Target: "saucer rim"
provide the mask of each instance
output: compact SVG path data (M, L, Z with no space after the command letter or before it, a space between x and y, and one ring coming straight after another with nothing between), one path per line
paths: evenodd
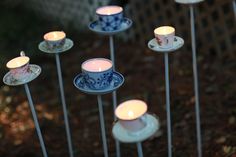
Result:
M12 84L6 81L5 81L8 76L12 74L9 72L6 73L3 78L3 83L10 86L19 86L30 82L37 78L40 74L41 74L42 70L40 66L35 64L29 64L29 67L33 67L33 66L39 69L39 72L38 73L31 73L32 76L33 74L36 76L32 78L30 76L29 78L31 79L27 80L23 81L24 82L17 80L19 83L15 84Z
M72 41L70 38L66 38L65 40L65 44L63 46L67 43L71 43L72 44L68 46L70 47L66 49L54 50L56 51L52 50L52 51L44 49L43 50L42 45L45 45L47 43L45 41L41 41L38 46L38 49L42 52L50 54L54 54L61 53L65 52L71 49L74 45L73 39ZM43 46L43 48L44 47L46 46Z
M100 29L98 30L99 29L94 29L90 26L94 23L96 23L99 21L97 20L93 21L88 24L88 28L92 31L96 33L102 34L105 35L110 35L125 31L126 30L130 28L132 26L133 22L132 20L126 17L125 18L124 16L123 21L129 21L130 23L126 28L122 29L121 28L117 30L111 31L104 31Z
M151 135L151 133L147 136L142 137L139 135L129 135L128 130L127 130L124 128L122 128L124 133L129 137L133 139L129 140L131 139L124 141L126 140L120 139L122 138L117 138L117 136L116 136L117 134L115 135L113 130L117 128L117 127L119 127L114 125L119 125L121 124L117 124L120 122L116 121L112 128L112 135L113 137L121 142L126 143L132 143L141 142L146 140L151 137L151 136L155 134L156 131L160 129L160 124L159 119L156 115L148 113L147 112L147 116L149 116L151 118L155 119L156 123L157 123L157 127L153 127L153 131L151 132L153 132ZM140 134L142 135L142 133L141 133L145 128L146 130L148 126L147 125L144 129L140 130ZM155 123L154 120L153 123ZM122 126L118 126L120 127Z
M182 41L180 46L178 46L174 47L174 46L170 48L164 49L166 48L161 48L157 45L156 47L155 45L154 48L151 48L150 45L154 46L153 45L150 43L154 40L157 40L154 38L148 41L148 48L153 51L160 53L167 53L176 51L181 48L182 48L185 42L184 43L184 39L178 36L173 36L178 40Z
M84 93L88 94L97 95L102 95L110 93L119 88L123 85L124 81L125 80L123 75L120 73L116 71L114 71L113 74L117 75L122 78L122 82L116 87L111 89L110 87L109 89L110 86L104 89L98 90L88 89L90 90L85 90L77 86L76 81L78 77L82 75L82 73L77 74L74 78L73 81L74 86L79 90Z

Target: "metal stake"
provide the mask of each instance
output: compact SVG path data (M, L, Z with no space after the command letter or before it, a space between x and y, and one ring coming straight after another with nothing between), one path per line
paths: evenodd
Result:
M139 157L143 157L143 154L141 142L137 142L139 143L135 143L137 144L138 156Z
M102 135L103 146L104 156L107 157L108 157L108 153L107 142L106 138L105 125L104 120L103 107L101 95L97 95L98 106L99 110L100 123Z
M199 98L198 81L198 75L196 53L196 44L195 35L194 14L194 10L193 5L190 5L190 15L191 21L190 19L191 27L191 31L192 49L192 53L193 67L194 83L195 101L195 105L196 119L196 123L197 139L197 143L198 157L202 157L202 153L201 138L201 128L200 115Z
M236 1L234 0L233 0L232 4L233 2L233 7L235 18L236 20Z
M48 156L47 153L46 149L42 135L39 125L36 112L34 107L32 99L28 85L29 84L24 84L24 86L28 100L31 111L33 118L35 126L39 139L39 140L43 154L44 157L47 157Z
M167 120L167 124L168 146L168 157L172 157L172 142L171 125L171 119L170 102L170 94L169 77L169 68L168 53L166 53L164 54L165 68L165 78L166 94L166 104Z
M111 35L109 36L110 52L110 57L112 61L113 65L113 70L115 70L115 64L114 49L114 43L113 36ZM114 112L117 106L117 96L116 91L114 91L112 92L113 104L113 110ZM118 140L115 141L116 147L116 157L120 157L120 144ZM116 116L114 114L114 120L116 120Z
M64 119L65 123L66 133L68 145L70 157L73 157L74 156L73 152L72 143L70 130L68 118L67 109L65 98L63 84L61 69L59 54L56 53L55 55L56 61L57 70L59 83L61 98L63 110Z

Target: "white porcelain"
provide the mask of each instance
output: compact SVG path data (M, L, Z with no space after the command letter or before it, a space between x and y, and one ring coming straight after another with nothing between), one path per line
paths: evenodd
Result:
M123 127L121 125L118 120L116 123L114 123L112 130L113 137L121 142L126 143L134 143L141 142L149 138L155 134L158 130L160 127L159 121L157 117L153 115L147 113L146 116L147 120L147 124L142 130L135 132L131 132Z
M40 66L32 64L29 64L28 75L29 76L24 79L15 79L12 74L13 73L9 72L6 74L5 75L3 78L3 82L8 85L11 86L17 86L25 84L33 80L39 76L41 72L41 70Z
M165 49L173 47L174 38L175 34L175 28L174 28L170 26L163 26L159 27L154 30L154 34L158 45L160 46L158 47Z
M20 80L24 79L28 77L29 73L28 74L29 64L30 58L26 56L21 56L19 57L13 58L13 59L8 62L7 62L6 66L10 71L10 72L15 79Z
M94 59L85 60L87 61L83 62L81 66L82 72L84 75L84 79L86 86L92 89L99 90L103 89L109 86L112 80L113 70L113 68L112 61L108 59L102 58L92 58Z
M98 17L98 21L100 26L103 31L112 31L117 30L119 29L122 22L123 16L123 8L119 6L102 6L96 10L96 13Z
M156 41L156 39L154 38L148 42L148 47L152 50L156 52L163 53L167 53L175 51L179 49L184 45L184 41L181 37L175 36L174 39L173 47L166 49L160 48Z
M49 49L53 49L61 47L65 44L66 34L62 31L51 31L53 32L49 32L44 35L44 39Z
M142 129L146 126L146 117L145 113L147 112L147 104L143 101L135 99L133 100L129 100L122 103L117 107L115 111L115 115L117 116L122 127L132 132L134 132L138 131Z

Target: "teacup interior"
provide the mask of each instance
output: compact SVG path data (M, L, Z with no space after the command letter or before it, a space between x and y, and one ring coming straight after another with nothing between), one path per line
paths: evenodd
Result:
M111 68L112 68L112 64L110 60L102 58L94 58L96 59L92 59L85 61L82 65L82 69L83 69L90 72L100 72L105 71Z
M22 57L17 57L11 60L6 64L7 68L13 69L11 68L17 68L22 66L28 63L30 59L28 58L30 57L24 56L20 56Z
M138 100L128 100L130 101L126 101L122 103L116 108L115 113L118 118L124 120L132 120L136 119L140 117L145 113L147 112L147 105L144 101Z
M154 30L154 33L160 35L165 35L170 34L176 31L175 30L173 27L169 26L161 26L163 27L159 27Z
M96 11L97 14L102 15L110 15L119 13L123 11L122 7L116 6L105 6L98 8Z
M65 33L62 31L55 31L47 33L44 35L44 39L47 40L55 41L58 40L65 38Z

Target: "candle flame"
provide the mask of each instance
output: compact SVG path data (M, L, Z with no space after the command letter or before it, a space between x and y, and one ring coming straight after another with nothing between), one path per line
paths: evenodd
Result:
M101 66L100 68L99 66L99 72L103 71L102 70Z
M128 114L129 117L133 117L134 115L133 111L129 111Z

